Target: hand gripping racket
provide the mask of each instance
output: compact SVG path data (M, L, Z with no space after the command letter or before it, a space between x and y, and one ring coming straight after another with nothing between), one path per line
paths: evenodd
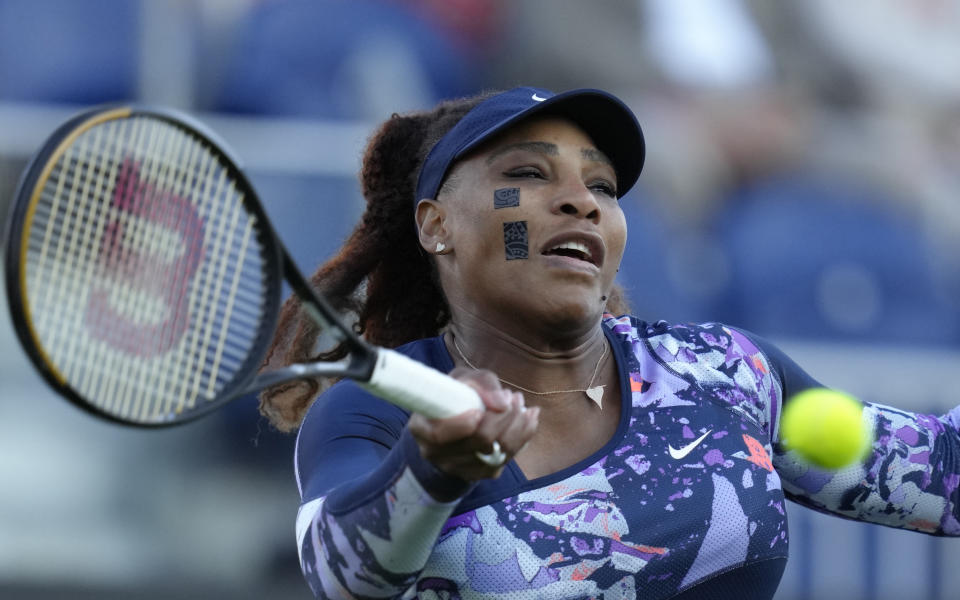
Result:
M171 110L134 107L98 107L68 120L46 142L25 171L11 208L5 241L7 295L16 332L24 348L47 382L69 400L101 417L127 424L143 426L169 425L193 419L242 394L295 378L347 376L388 401L430 417L447 417L482 405L476 393L464 384L392 350L373 346L357 336L303 278L274 232L251 184L224 143L189 118ZM327 336L350 347L342 361L294 365L257 376L279 314L283 277Z

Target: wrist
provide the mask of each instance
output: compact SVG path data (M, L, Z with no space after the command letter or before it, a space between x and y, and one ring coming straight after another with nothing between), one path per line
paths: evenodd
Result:
M399 442L406 463L417 480L428 494L435 500L439 502L450 502L458 500L466 495L472 488L474 483L443 471L421 455L418 444L408 429L404 429Z

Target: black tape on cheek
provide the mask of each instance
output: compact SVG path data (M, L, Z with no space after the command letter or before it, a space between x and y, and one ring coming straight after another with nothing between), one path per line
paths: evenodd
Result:
M527 259L529 251L527 225L526 221L503 222L503 230L506 260Z
M515 207L519 206L519 188L502 188L494 191L494 208L497 209Z

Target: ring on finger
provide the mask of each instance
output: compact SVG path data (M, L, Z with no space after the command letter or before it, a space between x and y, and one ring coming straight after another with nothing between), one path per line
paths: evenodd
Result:
M503 451L499 442L494 439L492 446L492 451L488 453L475 452L475 456L482 462L491 467L497 467L501 466L507 461L507 455Z

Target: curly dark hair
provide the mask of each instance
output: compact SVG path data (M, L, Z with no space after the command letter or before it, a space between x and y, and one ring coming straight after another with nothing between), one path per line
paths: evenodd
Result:
M310 283L340 312L352 318L355 331L374 345L395 347L414 340L438 335L450 320L450 311L438 279L432 258L421 248L415 226L415 193L418 174L429 151L466 113L493 93L485 94L442 102L432 110L392 116L381 125L369 140L364 153L360 177L366 208L360 221L337 254L321 265L310 278ZM277 330L263 365L267 369L314 360L333 360L344 357L348 351L343 344L321 353L315 350L320 332L313 320L304 313L299 298L293 294L283 305ZM266 388L260 395L260 410L281 432L296 429L315 397L330 382L322 380L301 380ZM607 302L608 309L627 308L622 290L616 286Z

